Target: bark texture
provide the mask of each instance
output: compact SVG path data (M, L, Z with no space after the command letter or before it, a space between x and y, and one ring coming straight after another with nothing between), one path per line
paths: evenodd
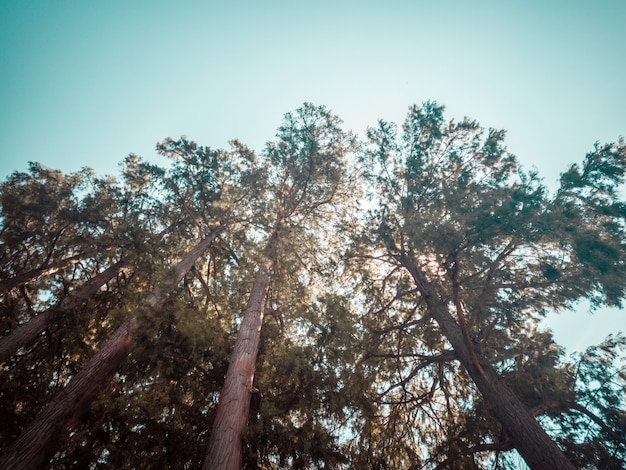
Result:
M44 467L56 450L56 445L59 439L64 436L72 429L87 410L90 404L117 369L119 365L131 349L133 334L136 327L132 319L120 326L106 343L97 352L85 367L70 382L65 389L52 400L48 404L31 424L9 448L0 460L0 468L7 470L39 469Z
M435 291L424 275L407 256L401 256L400 261L411 274L432 315L453 347L458 359L467 371L489 406L492 413L506 431L512 443L531 469L536 470L575 470L574 466L564 455L535 419L531 411L499 376L490 363L480 355L475 355L480 367L476 367L470 347L465 340L462 330L456 320L450 313L447 306L437 295Z
M53 274L66 267L78 263L83 259L82 254L64 259L52 264L46 265L36 269L31 270L0 282L0 293L8 292L15 288L19 287L28 283L33 282L43 277Z
M259 268L255 276L253 286L245 310L221 394L206 456L203 466L203 470L241 470L243 453L241 438L247 424L257 355L259 346L261 329L263 320L265 303L270 283L270 275L271 263L267 259Z
M58 315L68 312L78 307L86 300L92 296L107 282L116 276L126 265L124 261L120 261L88 281L80 287L76 289L66 297L56 306L52 307L33 317L28 321L15 328L11 333L0 339L0 363L4 362L20 348L27 346L36 340L40 333L47 329Z
M246 428L248 420L256 362L260 341L260 336L265 310L265 305L270 286L273 263L277 257L277 247L280 240L284 217L279 214L275 227L265 248L263 256L256 273L253 284L245 309L221 393L202 470L241 470L243 456L242 435Z

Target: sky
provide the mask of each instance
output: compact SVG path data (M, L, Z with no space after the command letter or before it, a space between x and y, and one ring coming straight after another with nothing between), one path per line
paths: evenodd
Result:
M550 188L570 164L582 161L595 142L613 142L626 133L626 1L534 1L341 1L190 1L0 0L0 179L28 168L29 160L70 173L88 165L99 174L118 175L118 163L131 152L160 163L154 149L158 140L185 135L205 146L224 147L235 137L258 151L273 138L283 115L307 101L327 106L344 121L346 128L361 133L380 118L401 123L409 106L433 99L446 106L447 118L472 117L488 128L506 129L508 146L526 168L535 167ZM583 308L551 316L546 323L555 330L555 339L572 353L601 340L609 333L626 330L626 312L605 309L591 315Z

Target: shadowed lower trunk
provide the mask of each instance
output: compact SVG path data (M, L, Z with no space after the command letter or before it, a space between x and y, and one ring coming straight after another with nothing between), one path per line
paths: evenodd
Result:
M499 376L488 361L477 355L478 364L475 364L470 349L456 320L450 313L447 306L438 296L423 274L406 256L402 256L400 261L412 276L433 317L452 346L459 360L467 371L488 405L492 414L502 425L517 450L532 470L576 470L536 420L531 411Z
M53 322L55 317L78 307L86 300L92 296L107 282L117 275L126 265L124 261L119 261L78 288L73 291L56 306L52 307L33 317L28 321L16 327L11 333L0 339L0 363L4 362L20 348L27 346L36 340L40 333L48 328Z
M76 424L89 407L91 403L117 369L130 350L135 326L133 321L129 320L119 327L107 342L97 352L88 363L53 400L48 403L31 424L10 447L0 459L0 468L7 470L38 469L44 467L55 451L58 440L66 435Z
M479 356L480 363L484 374L474 366L468 350L463 345L458 345L448 336L460 361L466 369L487 403L492 414L496 417L508 434L514 446L532 470L574 470L574 467L535 419L531 411L519 398L515 393L501 378L489 363Z
M0 468L4 470L39 469L44 467L56 450L57 442L71 431L88 409L93 400L108 382L132 348L133 340L141 319L157 314L162 308L170 290L178 284L192 267L199 256L208 249L224 227L220 226L210 233L179 262L172 277L168 278L156 286L146 301L147 305L143 310L122 324L96 353L82 370L72 378L69 383L59 394L54 397L29 426L9 448L0 459Z

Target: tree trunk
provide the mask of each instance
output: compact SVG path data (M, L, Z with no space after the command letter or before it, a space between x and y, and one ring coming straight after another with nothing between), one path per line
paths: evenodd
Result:
M11 333L0 339L0 364L4 362L21 347L24 347L35 341L41 332L48 328L56 316L69 311L78 307L87 299L96 293L100 287L110 280L122 270L127 264L123 261L119 261L78 288L73 291L58 304L33 317L28 321L16 327Z
M259 347L261 329L263 320L265 303L270 283L271 262L266 259L256 273L253 285L245 310L226 376L224 385L221 391L219 402L204 463L203 470L240 470L242 465L243 451L241 438L247 424L257 355Z
M422 272L405 255L399 260L411 274L433 317L452 346L459 360L488 404L493 415L502 425L515 447L531 469L536 470L575 470L574 466L564 455L535 419L529 409L499 376L490 363L481 356L476 354L479 364L475 364L470 350L459 324L450 313L446 304L438 296Z
M34 281L51 274L53 274L66 267L78 263L83 259L83 255L79 255L61 260L55 263L31 270L0 282L0 293L10 292L13 289Z
M142 316L138 314L122 324L96 353L89 362L70 382L38 415L29 426L9 448L0 460L0 469L39 469L44 467L56 449L57 441L71 431L89 407L93 400L117 370L122 361L126 358L132 347L135 334ZM191 268L197 259L213 242L223 227L219 226L208 235L176 265L174 276L157 285L146 301L149 307L142 310L143 318L156 314L163 306L167 294L184 276Z
M447 335L455 350L460 361L466 369L489 406L492 413L499 421L506 431L515 447L532 470L575 470L574 466L564 455L555 443L550 438L533 416L531 411L499 376L490 363L478 356L484 375L476 369L472 362L469 352L464 344L458 345ZM437 317L433 315L438 323Z
M89 362L70 382L63 391L47 404L31 424L10 447L0 460L0 468L8 470L38 469L44 467L55 451L58 440L70 431L88 409L90 404L117 369L119 365L131 349L133 334L136 327L133 320L128 320L118 328L109 340L96 353Z
M246 306L220 396L216 413L202 470L241 470L243 455L242 435L247 426L254 376L266 301L271 281L271 272L281 231L283 218L280 214L263 253L263 258L258 268Z

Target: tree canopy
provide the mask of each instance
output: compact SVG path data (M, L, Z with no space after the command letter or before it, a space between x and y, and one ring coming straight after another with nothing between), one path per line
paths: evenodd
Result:
M69 175L37 164L7 177L0 187L0 435L2 468L103 468L301 468L440 469L532 468L623 468L626 464L626 338L617 333L569 358L540 321L551 311L567 312L586 300L593 307L621 307L626 295L626 204L622 197L626 172L626 142L595 144L582 161L564 169L558 188L549 190L536 172L524 169L505 146L505 131L482 128L474 119L446 120L443 105L428 102L410 108L403 126L379 120L360 142L326 107L307 104L285 116L276 136L258 154L237 140L226 149L207 148L185 137L165 139L156 146L162 165L131 154L121 164L120 178L100 177L87 168Z

